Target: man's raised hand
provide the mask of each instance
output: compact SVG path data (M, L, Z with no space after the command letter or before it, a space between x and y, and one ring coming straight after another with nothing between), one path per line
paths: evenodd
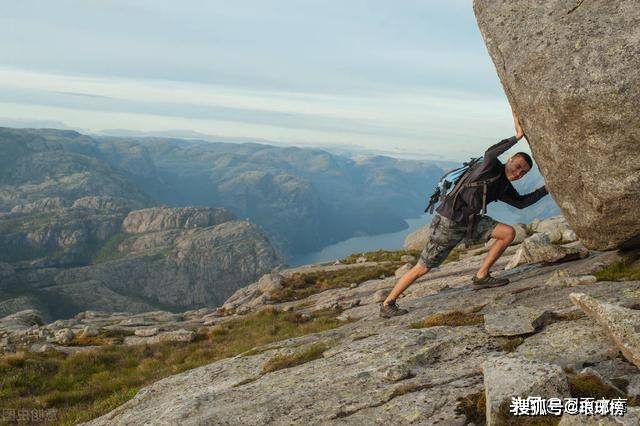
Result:
M519 140L524 136L524 132L521 125L519 118L516 114L517 113L513 112L513 116L515 131L515 135L517 139L518 140Z

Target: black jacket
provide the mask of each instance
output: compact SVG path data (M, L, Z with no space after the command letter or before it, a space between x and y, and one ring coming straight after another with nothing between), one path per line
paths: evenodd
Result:
M518 193L506 176L504 164L499 161L497 157L506 151L519 141L514 137L503 140L487 149L481 162L476 165L470 177L471 181L479 181L500 174L500 178L488 185L486 202L488 203L499 200L520 209L530 206L548 193L544 185L533 192L523 195ZM482 206L482 190L474 188L461 188L454 207L452 197L447 198L436 210L439 214L463 225L468 225L468 217L472 214L481 212Z

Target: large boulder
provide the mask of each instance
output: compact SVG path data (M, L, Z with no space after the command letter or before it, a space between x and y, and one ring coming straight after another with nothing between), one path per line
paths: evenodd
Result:
M409 234L405 237L404 244L404 248L408 250L422 250L425 246L430 234L429 230L430 228L430 223L427 223L418 229Z
M534 157L545 179L547 187L580 240L590 249L606 249L640 245L640 216L637 212L640 201L640 163L637 159L637 150L640 145L638 106L640 102L640 11L637 0L539 1L474 0L474 11L485 42L512 108L520 117Z

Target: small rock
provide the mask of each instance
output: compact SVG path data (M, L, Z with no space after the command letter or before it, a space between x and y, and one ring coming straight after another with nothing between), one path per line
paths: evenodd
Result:
M510 406L512 397L519 397L526 398L530 396L539 396L543 398L562 398L570 396L568 383L564 372L559 366L528 359L516 354L509 354L501 357L491 358L484 362L483 367L486 404L487 425L494 425L511 424L512 419L504 416L511 417L508 408Z
M567 243L575 241L577 241L577 237L574 231L570 229L566 229L562 231L562 241L563 243Z
M39 343L33 343L33 344L29 346L29 352L38 353L43 353L49 350L55 349L55 347L53 344L46 342L41 342L43 343L37 342Z
M365 263L367 262L367 258L363 256L361 256L356 259L356 263Z
M518 306L518 307L484 315L485 329L490 336L513 336L532 333L548 319L551 317L550 312L544 310L531 308L524 306Z
M556 215L558 216L549 217L542 220L538 222L535 228L535 232L542 233L549 233L559 229L560 230L570 229L568 224L565 218L561 215Z
M402 277L405 273L412 269L412 267L411 263L405 263L404 265L398 268L395 272L395 277L398 278Z
M350 321L354 319L349 313L343 313L336 317L337 320L344 322Z
M510 261L505 267L505 271L511 269L523 264L542 263L551 263L586 257L589 251L582 247L566 247L552 244L548 233L539 233L526 238Z
M91 325L88 325L83 328L81 333L81 337L94 337L99 335L99 331L95 326Z
M372 297L374 303L378 303L383 302L386 298L390 290L382 289L375 292Z
M558 229L554 229L554 230L548 232L547 234L549 239L552 244L557 244L562 243L563 237L562 230Z
M147 337L156 335L159 331L157 327L151 327L149 328L139 328L134 331L135 336Z
M403 255L400 257L400 261L403 262L408 263L412 263L416 261L416 258L412 255Z
M11 352L12 353L16 351L15 345L7 338L6 337L1 339L0 340L0 353L7 353Z
M358 287L358 284L356 283L351 283L349 286L349 288L353 289Z
M243 315L247 314L251 312L251 309L247 306L239 306L235 309L235 313L239 315Z
M567 270L558 270L553 273L551 277L547 280L546 285L553 287L565 287L592 284L597 282L597 278L592 275L570 276Z
M271 294L282 289L283 288L282 281L283 278L281 274L277 273L269 273L262 276L258 281L257 287L261 293L266 294Z
M533 232L537 232L537 228L539 225L541 221L540 219L536 218L528 225L528 229L533 233Z
M258 308L264 306L270 299L268 295L269 293L265 294L262 294L257 297L254 298L245 305L245 307L250 308Z
M403 380L412 377L412 373L410 369L407 365L401 364L392 364L394 365L380 367L380 369L376 371L378 377L382 378L390 382L395 382Z
M124 345L151 344L165 342L190 342L194 340L196 335L195 331L183 329L164 332L150 337L134 336L126 336L124 340Z
M63 345L67 344L73 340L75 336L72 330L68 328L64 328L55 332L53 339L56 342Z

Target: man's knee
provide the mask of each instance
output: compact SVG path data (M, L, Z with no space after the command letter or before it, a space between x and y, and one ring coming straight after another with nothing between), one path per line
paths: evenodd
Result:
M412 269L413 271L418 277L421 276L425 275L429 270L429 268L421 263L422 262L417 262Z
M505 225L506 227L505 234L506 232L506 239L509 243L513 241L515 239L516 233L515 229L511 226L509 225Z
M516 233L515 229L512 226L501 223L499 223L494 230L492 237L502 240L508 243L510 243L515 239Z

